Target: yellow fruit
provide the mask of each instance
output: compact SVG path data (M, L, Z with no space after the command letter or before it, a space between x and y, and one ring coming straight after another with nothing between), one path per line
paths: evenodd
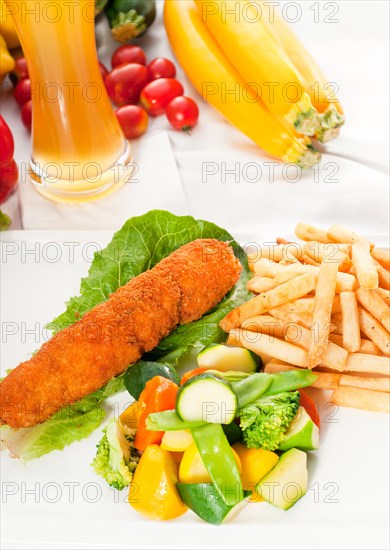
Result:
M205 467L201 456L194 442L184 453L183 457L180 464L179 475L179 479L181 483L210 483L211 479ZM241 463L238 455L232 447L232 451L238 467L239 472L241 473Z
M322 131L317 132L316 137L325 142L337 136L339 127L343 125L345 121L342 107L334 92L334 84L330 83L315 60L299 39L292 28L276 10L272 10L272 17L270 17L271 12L263 1L260 1L264 22L277 39L292 62L303 77L306 89L311 98L312 104L321 115L321 121Z
M178 430L176 431L169 431L165 432L161 444L161 448L168 451L179 452L183 452L193 443L193 439L190 430Z
M285 117L298 131L309 136L314 134L319 125L319 118L306 91L303 79L277 40L258 16L258 8L251 1L221 0L195 0L203 21L232 64L246 83L251 83L257 90L269 111L275 115Z
M129 495L129 504L137 511L148 518L156 520L168 520L176 518L180 516L186 512L187 508L181 499L176 486L178 480L177 471L177 467L172 457L169 452L162 449L157 445L149 445L144 452L136 469L130 486Z
M0 33L3 37L9 49L15 48L20 46L20 43L13 20L11 16L8 11L7 7L4 0L0 0Z
M253 90L245 82L227 58L224 53L202 21L201 16L194 2L190 0L169 0L164 3L164 21L168 37L176 57L194 86L206 101L216 109L230 122L269 154L288 162L296 162L303 168L308 168L319 161L319 154L313 150L307 137L297 136L291 125L272 115L258 98Z
M0 82L3 80L4 76L14 69L15 65L15 61L9 52L6 44L4 39L0 34Z
M241 477L244 489L253 491L251 501L258 501L263 500L262 497L255 492L255 487L260 480L275 466L279 459L278 455L271 451L260 449L248 448L242 443L238 442L232 446L240 459L242 467Z

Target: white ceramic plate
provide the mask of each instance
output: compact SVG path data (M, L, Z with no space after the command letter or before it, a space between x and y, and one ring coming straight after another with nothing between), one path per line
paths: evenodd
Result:
M176 520L163 523L152 522L137 514L126 502L126 491L119 493L109 489L94 473L89 465L95 453L95 446L101 436L100 428L86 440L73 444L62 452L54 452L26 465L4 453L0 454L1 468L1 548L6 549L36 548L69 549L147 548L192 549L206 548L323 549L388 549L388 506L389 420L387 415L327 406L322 392L312 390L319 405L322 419L321 449L309 457L309 491L288 513L264 503L248 505L234 522L220 527L209 526L190 512ZM112 235L107 233L85 232L24 232L3 233L1 240L1 316L2 340L1 363L2 374L29 356L47 337L43 328L45 323L63 310L65 301L78 292L81 276L86 276L94 250L108 243ZM125 393L111 400L110 407L123 407L127 400ZM258 242L272 242L272 236L257 236ZM386 245L386 238L374 237L379 244ZM245 235L240 240L245 243L255 239Z

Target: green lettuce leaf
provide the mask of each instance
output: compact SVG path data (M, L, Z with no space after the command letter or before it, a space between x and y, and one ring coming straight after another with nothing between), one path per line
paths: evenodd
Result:
M221 340L223 334L218 323L230 310L248 299L250 295L246 287L250 274L245 254L229 233L210 222L195 219L189 216L177 216L168 212L155 210L141 216L129 219L119 231L115 233L111 242L103 250L96 252L87 277L81 279L80 294L72 298L67 302L65 311L54 319L48 326L54 332L61 330L77 321L88 311L105 300L116 290L141 273L151 268L179 247L199 238L212 238L230 242L243 267L241 277L238 283L218 305L201 319L190 324L179 327L161 342L149 356L154 360L174 365L193 348L200 349L213 342ZM122 375L112 381L106 386L72 405L63 408L45 422L37 426L16 431L6 426L1 428L2 443L15 455L27 460L41 456L53 450L60 450L74 441L79 440L87 436L100 425L106 414L103 405L106 398L125 389Z

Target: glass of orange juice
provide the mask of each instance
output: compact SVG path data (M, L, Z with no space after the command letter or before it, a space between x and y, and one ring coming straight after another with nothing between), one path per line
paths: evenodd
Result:
M32 183L41 194L53 200L67 202L79 202L98 198L112 192L129 180L133 169L130 145L124 137L106 92L98 63L94 30L95 0L5 0L9 11L14 20L28 65L33 105L32 148L30 176Z

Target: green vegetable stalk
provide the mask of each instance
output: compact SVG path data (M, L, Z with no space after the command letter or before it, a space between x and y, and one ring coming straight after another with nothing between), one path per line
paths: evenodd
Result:
M244 496L240 474L232 450L220 424L207 424L200 427L191 429L192 435L203 461L205 467L208 472L215 487L226 504L233 506L243 500Z
M113 38L119 42L124 43L142 35L150 27L154 21L156 16L156 6L154 0L110 0L105 10L112 32Z

